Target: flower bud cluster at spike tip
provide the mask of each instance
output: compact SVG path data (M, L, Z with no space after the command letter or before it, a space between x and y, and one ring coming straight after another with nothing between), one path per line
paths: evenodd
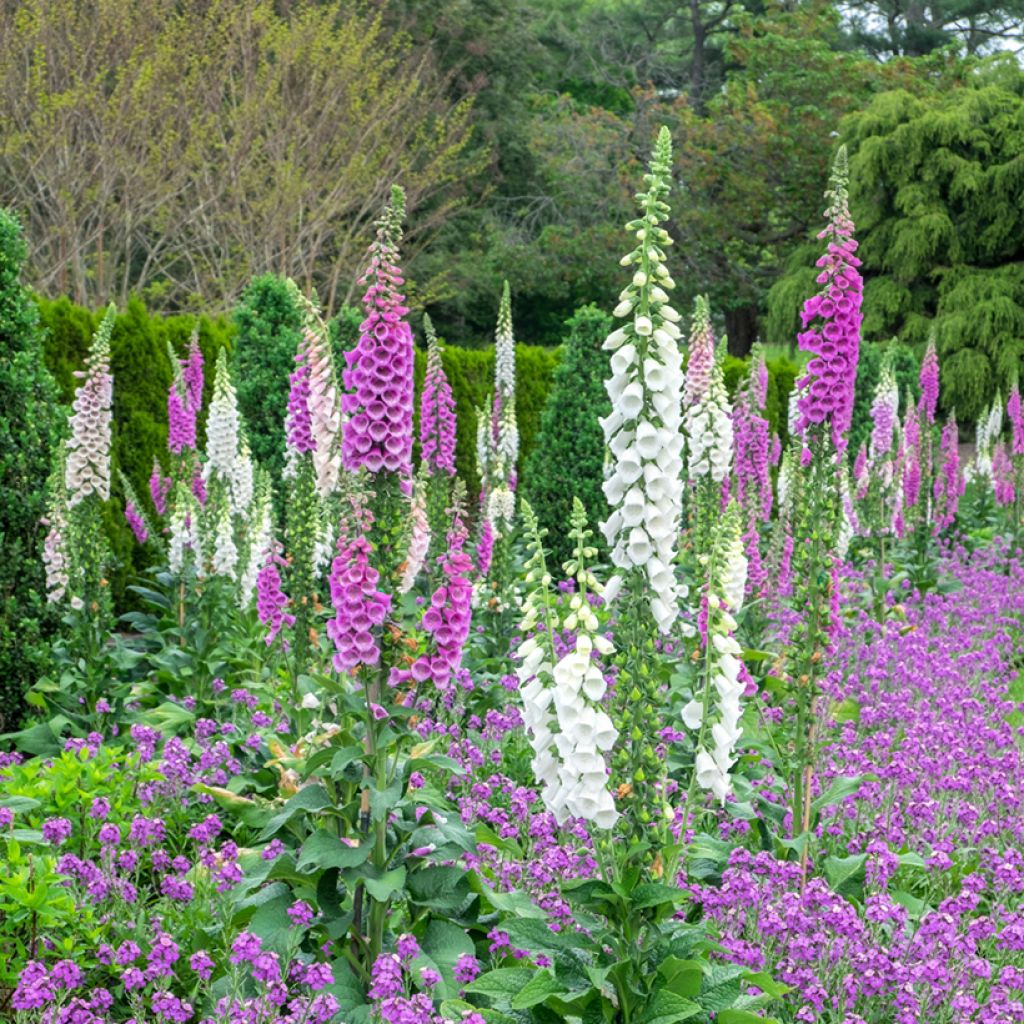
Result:
M804 433L809 426L831 424L833 442L838 452L844 450L853 412L854 389L860 342L862 280L857 268L861 262L854 254L858 244L853 237L854 225L848 210L848 167L845 147L841 147L834 163L828 197L827 226L817 237L827 240L827 251L815 264L821 269L817 279L823 290L805 302L801 315L804 329L798 336L800 349L813 353L802 381L807 388L799 403L800 415L797 432Z
M919 380L921 389L921 399L926 422L930 424L934 424L938 402L940 385L939 374L939 365L934 336L929 337L921 367Z
M665 198L669 194L671 175L671 139L667 128L661 128L648 175L644 175L649 190L638 197L643 215L627 225L640 243L621 263L635 268L632 281L622 293L614 314L627 322L608 336L603 347L611 353L611 374L605 384L613 411L600 421L612 461L603 489L612 513L601 526L611 550L611 560L619 570L641 570L649 584L651 613L660 631L668 632L677 620L681 592L675 575L676 547L682 511L681 475L683 466L682 399L683 376L677 323L681 315L668 304L668 293L675 286L666 267L664 249L672 240L660 225L670 216Z
M455 404L450 384L443 368L440 345L429 317L424 314L423 323L428 345L426 372L421 399L420 416L420 435L421 457L431 473L442 473L452 477L455 473L456 435L456 421Z
M721 483L729 473L733 449L733 427L721 364L717 358L708 302L705 297L696 297L684 394L683 427L688 442L687 471L691 482L709 476L716 483Z
M111 304L94 336L84 370L74 372L82 381L75 394L70 421L71 437L66 441L65 486L68 492L68 504L71 508L94 493L106 501L110 496L110 457L112 438L112 415L113 381L110 369L110 339L114 324L115 306Z
M760 411L763 407L763 390L760 385L759 368L764 366L763 352L754 352L750 377L740 390L732 415L734 446L732 493L742 512L744 545L748 561L748 585L752 594L760 594L768 579L767 569L761 558L759 524L770 519L773 500L770 466L770 425Z
M214 382L214 391L207 418L206 443L207 462L204 467L204 478L208 481L213 478L219 479L230 485L235 473L239 447L239 435L240 419L235 390L230 379L226 349L222 348L218 353Z
M327 634L335 644L334 666L339 673L364 665L377 665L381 652L376 632L381 627L391 607L391 595L379 591L380 573L369 564L372 548L365 534L373 523L368 509L356 508L351 519L350 527L359 531L353 538L344 529L337 540L337 553L332 563L329 584L335 617L327 622Z
M411 330L403 318L408 312L398 288L404 283L396 260L404 209L404 194L398 186L392 188L392 198L378 224L377 237L370 250L370 265L360 283L369 283L363 299L366 317L360 326L360 338L355 348L346 354L344 412L348 415L343 436L344 465L351 471L364 467L372 473L387 471L410 477L413 433L413 347Z
M269 629L264 639L268 647L272 644L283 628L294 626L295 616L288 612L289 599L283 590L280 572L280 567L286 564L280 553L280 544L273 539L266 549L263 564L256 578L257 610L259 621Z

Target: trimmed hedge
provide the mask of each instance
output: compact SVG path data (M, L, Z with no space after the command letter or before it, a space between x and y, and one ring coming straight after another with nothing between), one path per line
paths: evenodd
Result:
M457 428L456 468L458 473L466 483L470 498L471 510L475 510L474 498L479 493L480 483L476 465L476 408L483 405L488 395L493 394L495 353L492 345L486 349L468 349L445 346L442 355L443 367L451 385L456 406ZM529 345L516 344L516 412L520 436L519 473L526 464L535 443L552 378L561 350ZM426 351L417 349L415 364L415 381L417 397L421 391L426 368Z
M57 388L44 366L37 310L19 278L28 251L16 216L0 209L0 551L4 552L0 564L0 732L16 729L24 710L23 695L45 665L45 642L57 627L57 616L45 600L45 576L40 549L47 529L40 522L47 508L47 483L66 417L58 402Z

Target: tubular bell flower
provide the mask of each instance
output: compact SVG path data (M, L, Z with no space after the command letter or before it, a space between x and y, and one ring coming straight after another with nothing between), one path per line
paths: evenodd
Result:
M848 169L845 145L837 152L828 192L827 226L817 237L827 240L827 251L815 264L821 269L817 279L823 290L805 301L801 317L805 329L798 337L800 348L813 354L801 383L807 390L799 401L800 419L797 429L803 434L808 426L830 425L833 444L839 453L844 449L852 417L856 371L858 360L861 322L862 280L858 269L860 261L854 254L858 244L853 237L854 225L848 209Z
M248 540L248 555L239 580L239 594L241 606L245 609L250 603L254 593L258 574L263 564L265 554L273 539L272 493L269 480L263 471L259 471L255 482Z
M1018 383L1014 381L1007 404L1007 416L1011 425L1011 444L1010 451L1013 456L1024 455L1024 412Z
M347 366L342 378L347 392L343 399L343 410L348 416L343 436L343 457L346 468L353 472L362 467L375 474L384 471L410 478L413 433L413 350L411 330L403 318L408 311L398 290L404 281L397 263L402 220L405 212L405 196L401 188L393 186L390 200L377 226L377 237L370 250L370 265L360 283L369 283L363 298L366 318L360 326L361 335L355 348L345 355Z
M297 366L289 377L290 386L288 404L285 423L286 439L286 476L295 476L297 458L311 452L315 449L309 405L311 372L308 360L308 353L303 339L294 358Z
M200 507L194 495L184 481L179 481L175 487L169 527L168 562L171 572L176 575L181 575L185 570L187 553L191 552L194 563L198 572L202 565L201 538L199 532L199 521Z
M68 507L72 508L90 495L95 494L105 501L110 497L110 456L112 437L112 414L113 380L110 369L110 339L114 323L115 307L111 304L94 336L84 370L74 372L82 381L73 400L73 413L70 419L71 437L66 441L65 484L68 494Z
M1003 429L1003 408L1001 396L998 391L992 404L985 415L977 423L976 432L975 457L967 469L971 477L979 477L992 480L992 458L994 448L998 441Z
M237 453L230 478L231 490L231 501L232 509L236 514L245 515L252 504L254 495L254 468L249 444L244 432L240 436Z
M514 475L519 452L519 436L515 413L515 395L516 373L515 343L512 325L509 283L505 280L500 304L495 339L495 401L498 412L496 416L498 432L497 447L502 459L510 487L514 489Z
M622 292L614 315L630 319L607 338L603 347L611 352L611 375L605 383L613 411L600 422L613 460L603 489L612 513L601 527L609 545L613 564L625 573L636 569L645 579L650 591L650 611L660 631L668 632L677 620L680 589L673 570L682 509L680 478L682 471L682 373L677 312L669 305L666 290L675 286L665 265L664 249L671 241L661 224L670 214L664 199L670 191L671 139L666 127L659 134L649 172L645 177L649 192L640 196L644 214L626 226L635 233L640 245L621 262L636 266L631 284Z
M162 476L160 464L154 455L153 467L149 482L150 492L154 507L158 515L165 516L167 509L167 500L172 483L171 478Z
M68 541L67 495L64 486L64 469L60 464L51 475L48 485L49 498L47 516L41 523L49 528L44 540L42 557L45 568L47 603L58 603L65 597L70 580L71 562Z
M876 466L892 451L898 419L899 391L891 360L888 356L883 360L871 410L873 424L870 440L869 454L872 465Z
M139 544L145 544L152 533L151 529L146 516L130 482L123 472L118 472L125 498L125 517Z
M410 517L411 525L407 556L398 589L399 594L409 593L425 562L430 545L431 537L430 526L427 515L424 481L422 477L417 481L410 504Z
M455 405L452 391L443 367L439 342L429 317L424 315L424 330L428 341L427 364L420 409L420 435L421 457L431 473L442 473L452 477L455 473L456 429Z
M234 534L230 506L226 503L222 503L219 508L217 516L214 539L214 548L212 568L214 574L234 578L238 559L238 552L234 539Z

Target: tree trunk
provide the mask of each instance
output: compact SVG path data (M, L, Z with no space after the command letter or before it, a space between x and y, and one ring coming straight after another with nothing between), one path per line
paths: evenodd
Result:
M705 56L706 34L705 27L702 21L699 0L690 0L691 28L693 35L693 49L690 80L690 103L698 114L704 114L704 95Z
M749 353L758 336L758 321L757 308L754 304L725 310L726 333L728 338L727 347L730 355L740 358L746 357Z

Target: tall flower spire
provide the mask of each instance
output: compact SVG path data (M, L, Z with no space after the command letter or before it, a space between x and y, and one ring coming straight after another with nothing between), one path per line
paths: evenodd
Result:
M495 406L494 415L497 432L497 444L509 485L514 491L516 466L519 450L519 435L515 412L515 396L516 374L515 342L512 325L510 289L507 279L504 283L499 309L495 339Z
M308 365L308 407L313 445L312 454L317 490L321 497L327 497L338 489L341 460L342 410L331 344L327 330L314 304L305 299L307 309L303 340L305 351L305 361Z
M837 153L828 192L827 225L818 237L827 241L826 253L816 261L821 271L816 278L823 290L805 301L801 317L805 329L798 337L800 348L813 354L802 382L807 386L799 404L800 416L798 427L802 434L807 427L830 424L833 444L838 452L844 450L852 417L855 381L860 341L862 282L859 270L860 261L854 254L858 244L853 237L854 226L848 207L848 166L846 149L843 145Z
M873 425L870 439L869 456L874 465L889 455L892 450L897 422L899 399L899 391L891 360L887 355L882 362L879 378L871 408Z
M110 339L114 324L115 306L111 302L93 339L84 370L74 372L82 381L76 392L72 407L73 413L70 419L71 437L66 441L65 485L68 492L68 506L73 507L93 493L106 501L110 495L110 457L112 438L112 415L113 381L110 368Z
M934 336L934 332L929 338L920 371L920 382L923 411L927 425L933 424L935 420L940 388L939 365Z
M343 400L343 409L348 416L343 442L343 457L346 468L353 472L363 467L375 474L384 471L410 478L413 434L413 347L411 330L404 318L408 312L399 289L404 280L397 262L402 220L405 213L405 195L401 188L393 185L390 199L377 226L377 237L371 247L369 267L360 282L369 285L363 297L366 317L360 326L361 334L356 347L345 356L348 367L343 376L347 393Z
M661 128L646 181L649 190L638 197L644 213L626 226L636 234L639 244L621 263L635 267L633 278L622 294L614 315L628 320L603 343L611 353L611 375L605 385L612 403L612 412L600 421L613 461L603 488L612 513L601 527L611 549L611 561L623 573L638 573L649 590L649 609L660 631L668 633L677 619L680 593L674 570L681 514L682 432L682 372L677 311L669 304L667 291L675 286L665 264L664 247L672 242L660 224L670 216L666 199L671 182L671 138L667 128Z
M214 389L207 420L206 443L207 462L204 467L204 480L217 479L229 486L234 476L238 457L240 420L235 390L230 378L226 348L221 348L218 353L215 372Z
M721 365L717 358L708 299L698 296L696 300L690 342L690 353L684 390L684 428L689 445L687 467L691 483L706 477L720 485L729 473L733 446L733 429Z
M454 397L442 363L440 345L429 316L424 315L423 323L428 345L426 371L421 399L420 416L420 435L421 457L431 474L442 473L450 477L455 474L456 425Z

